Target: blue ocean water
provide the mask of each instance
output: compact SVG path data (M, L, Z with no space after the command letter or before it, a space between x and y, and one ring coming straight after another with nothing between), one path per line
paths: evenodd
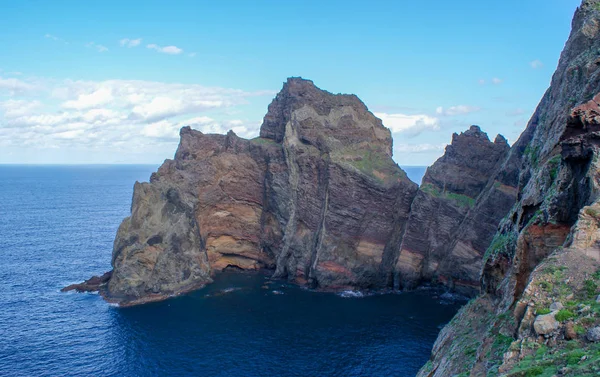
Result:
M401 167L406 173L409 179L418 184L419 185L421 185L422 180L425 174L427 167L428 166L408 166L402 165Z
M60 293L60 287L108 271L114 234L122 218L128 215L134 180L147 180L156 166L0 166L0 376L387 376L414 376L419 367L427 361L431 347L440 328L456 312L458 304L444 302L427 292L350 297L309 291L255 274L223 274L208 288L162 302L131 308L120 308L109 305L96 294Z

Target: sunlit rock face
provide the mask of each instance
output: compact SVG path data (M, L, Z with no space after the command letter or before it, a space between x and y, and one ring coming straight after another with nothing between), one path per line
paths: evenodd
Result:
M272 102L264 119L259 138L247 141L230 132L226 135L206 135L189 128L182 128L180 145L173 160L167 160L151 178L150 183L135 184L132 215L123 222L116 237L113 258L114 270L105 294L110 300L131 304L155 300L196 288L210 282L213 274L226 268L253 270L265 268L273 270L274 276L314 287L328 289L385 287L391 285L394 268L410 209L417 187L392 160L392 135L355 95L335 95L317 88L310 80L291 78Z

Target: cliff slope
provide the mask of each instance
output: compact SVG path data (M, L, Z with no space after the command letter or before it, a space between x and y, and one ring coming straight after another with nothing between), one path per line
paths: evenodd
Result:
M594 375L600 368L598 341L600 337L600 307L597 302L600 262L599 231L600 215L598 199L600 136L599 132L600 72L600 0L584 0L574 15L572 30L548 89L518 142L512 147L498 174L505 179L518 175L517 201L502 222L485 255L481 281L482 294L459 312L453 321L442 330L434 347L431 359L418 376L527 376L548 375L581 376Z
M108 300L127 306L157 300L202 287L215 273L227 268L247 270L270 269L274 277L321 289L342 289L413 288L423 282L437 282L470 294L478 292L477 281L483 254L502 218L515 201L516 179L502 179L498 170L509 149L506 139L498 135L493 143L476 125L460 135L455 134L445 153L427 172L420 190L393 161L391 134L355 95L330 94L318 88L309 80L290 77L269 106L258 138L246 141L230 131L227 135L207 135L184 126L175 158L164 162L148 183L135 183L130 217L122 222L115 239L112 260L113 271L65 289L100 290Z
M418 192L412 204L409 222L403 241L399 258L396 264L397 278L401 287L412 287L420 282L436 280L468 294L477 293L482 257L496 230L498 222L508 211L516 199L514 186L499 184L493 180L500 163L504 160L509 150L508 142L499 134L492 143L486 134L477 126L472 126L468 131L453 135L451 144L447 147L444 155L428 168ZM497 198L492 202L486 200L486 206L481 210L478 204L480 195L490 183L507 198ZM466 240L458 247L455 242L461 234L473 235L479 242ZM485 215L479 221L467 222L478 211L483 211Z
M251 140L240 139L232 131L225 135L206 135L185 126L181 131L181 140L174 159L165 161L148 183L135 183L131 215L121 224L114 243L111 273L74 289L95 289L108 282L102 292L109 300L127 305L157 300L200 287L210 282L212 274L226 268L253 270L263 268L273 269L275 277L325 289L385 287L392 283L394 265L417 187L393 161L391 134L355 95L335 95L319 89L309 80L290 78L270 105L261 128L261 137Z

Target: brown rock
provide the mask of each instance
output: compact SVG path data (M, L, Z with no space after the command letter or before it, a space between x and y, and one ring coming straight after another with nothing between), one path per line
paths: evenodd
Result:
M446 147L445 154L428 168L418 193L412 204L410 218L396 265L396 274L399 287L415 287L419 282L433 279L466 293L473 293L478 291L482 257L494 234L499 221L508 211L513 204L516 191L514 187L495 181L497 170L509 151L509 147L505 139L499 134L492 143L486 134L477 126L473 126L468 130L460 134L454 134L450 145ZM485 188L495 188L495 195L504 197L498 198L483 208L477 206L478 199Z
M153 174L149 183L135 183L131 216L123 221L115 240L113 255L113 273L106 292L108 300L128 305L156 300L198 288L211 281L211 274L229 267L250 270L265 268L274 269L274 276L314 287L330 288L353 287L360 288L383 287L391 284L393 267L417 187L391 159L392 135L355 95L335 95L321 90L308 80L290 78L270 106L261 129L261 138L250 140L241 139L231 131L226 135L205 135L188 127L182 128L180 144L173 160L168 160Z
M565 324L565 339L569 340L573 340L578 338L578 336L574 328L574 323L570 321Z

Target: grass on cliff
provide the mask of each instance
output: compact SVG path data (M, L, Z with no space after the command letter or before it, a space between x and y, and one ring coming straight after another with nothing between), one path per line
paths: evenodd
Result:
M597 376L600 371L600 344L589 343L573 340L565 343L565 347L555 347L551 348L541 345L534 354L525 357L518 363L514 367L507 376L512 377L528 377L533 376L548 377L555 376L560 371L563 376L581 377L590 376Z
M534 168L537 168L539 163L539 146L531 147L529 144L524 151L523 155L528 157L531 163Z
M351 146L336 152L337 157L348 163L363 173L376 179L381 183L385 183L401 179L408 179L405 173L392 159L389 155L381 152L368 149Z
M469 208L473 207L475 203L475 199L465 195L449 192L442 192L438 190L435 186L429 183L424 183L420 188L423 192L427 193L432 196L439 198L446 198L455 202L458 206L463 207Z
M250 141L256 144L261 145L269 145L280 146L281 144L271 139L259 137L255 137L257 138L250 139Z
M498 233L494 237L490 245L486 251L484 255L484 264L489 258L494 258L499 255L503 255L512 256L513 253L516 246L517 239L517 235L514 233Z

